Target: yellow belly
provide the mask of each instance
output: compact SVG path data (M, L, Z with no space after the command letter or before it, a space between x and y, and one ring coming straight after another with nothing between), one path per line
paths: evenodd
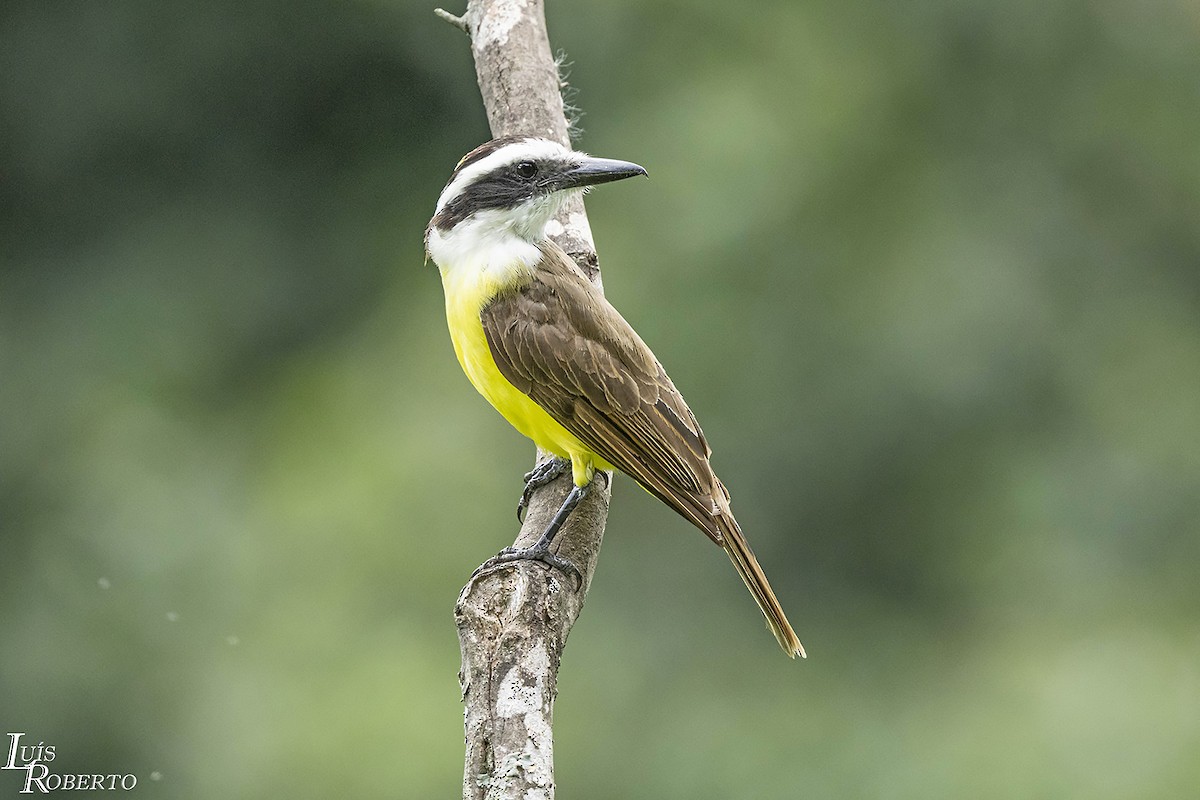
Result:
M529 397L510 383L499 370L489 348L480 318L482 304L494 294L491 287L479 285L468 287L453 286L446 280L447 321L457 358L471 383L516 430L533 441L541 449L572 461L574 483L584 485L591 481L595 469L612 470L611 466L590 450Z

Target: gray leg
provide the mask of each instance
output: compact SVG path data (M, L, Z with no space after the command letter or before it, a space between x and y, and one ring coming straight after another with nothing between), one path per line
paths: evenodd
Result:
M582 575L578 568L568 560L550 551L549 547L571 513L587 494L591 488L591 484L584 486L574 486L545 530L534 545L527 548L507 547L494 557L483 564L475 573L499 564L522 560L537 560L577 577L582 584Z

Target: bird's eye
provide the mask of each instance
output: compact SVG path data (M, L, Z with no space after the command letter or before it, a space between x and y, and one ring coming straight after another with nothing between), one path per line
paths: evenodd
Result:
M531 179L537 172L537 165L531 161L520 161L515 166L515 170L518 176L524 179Z

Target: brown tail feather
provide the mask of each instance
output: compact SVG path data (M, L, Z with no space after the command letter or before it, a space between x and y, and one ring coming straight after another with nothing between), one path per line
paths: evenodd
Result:
M724 540L723 546L734 566L753 596L766 619L767 625L784 651L791 657L807 658L803 646L790 625L765 575L743 535L735 519L727 512L714 517Z

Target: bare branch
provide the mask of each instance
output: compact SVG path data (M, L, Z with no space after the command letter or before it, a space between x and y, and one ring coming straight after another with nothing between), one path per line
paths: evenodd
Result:
M439 7L434 9L434 14L463 31L469 34L469 29L466 21L464 17L457 16Z
M610 500L611 475L609 481L597 481L557 537L558 553L572 561L582 572L581 584L539 562L518 561L491 568L472 577L460 594L455 610L462 655L460 679L464 702L466 751L463 788L464 800L549 800L554 797L552 715L560 659L568 635L581 610L597 562ZM493 136L538 135L570 146L558 66L549 44L542 0L471 0L461 19L438 8L437 15L468 31L479 85ZM598 263L582 199L572 200L550 226L550 234L595 284L601 284ZM570 473L535 492L515 545L524 548L536 541L570 490Z

